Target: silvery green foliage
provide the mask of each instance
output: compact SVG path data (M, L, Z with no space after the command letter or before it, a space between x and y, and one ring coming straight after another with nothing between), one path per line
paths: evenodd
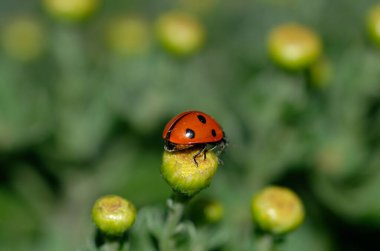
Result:
M8 20L24 14L40 20L45 26L48 38L44 53L32 62L19 62L8 55L0 42L0 245L3 250L67 251L82 248L92 241L93 227L89 214L91 205L99 196L110 193L119 194L134 202L141 211L130 234L131 250L155 250L154 239L159 239L165 216L164 202L172 192L159 175L163 147L161 133L164 125L172 116L188 109L198 109L212 115L223 127L229 141L227 151L221 157L223 163L209 188L201 193L217 199L225 206L225 217L217 227L195 227L186 217L181 227L180 250L250 250L252 225L248 207L252 194L268 183L285 184L295 189L306 203L307 220L300 229L288 237L280 250L329 250L333 247L352 248L350 238L338 238L335 230L344 227L356 236L358 229L366 231L354 240L365 248L373 243L365 236L370 230L362 228L369 224L377 230L380 224L380 201L377 196L380 186L379 153L380 133L380 51L367 39L364 22L367 9L377 1L336 0L292 1L275 0L241 1L215 0L215 5L201 10L184 4L192 1L149 1L143 4L139 1L104 1L100 10L85 23L62 24L42 13L39 1L19 1L5 0L0 2L0 41L2 37L2 28ZM266 44L267 34L274 26L290 21L303 23L313 28L323 39L325 56L331 65L331 76L323 87L317 87L307 72L287 72L275 66L268 58ZM207 37L205 47L194 55L180 58L166 53L154 38L153 21L161 13L174 8L191 9L206 27ZM144 54L125 57L111 53L106 46L104 28L110 16L132 13L140 15L151 23L152 47ZM325 215L333 216L338 222L332 222Z

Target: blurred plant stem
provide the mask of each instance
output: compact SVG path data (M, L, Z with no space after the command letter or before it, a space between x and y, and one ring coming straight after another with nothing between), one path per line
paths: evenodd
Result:
M104 235L103 233L98 230L96 231L95 240L96 250L101 251L130 251L130 249L128 233L123 234L125 235L119 236L112 236L112 237Z
M276 251L278 250L279 242L280 241L276 240L275 236L269 233L257 233L256 236L254 246L254 250L257 251Z
M176 244L174 236L177 232L179 225L180 227L180 222L184 212L185 207L187 203L190 199L190 197L185 196L175 193L174 193L172 197L167 200L168 213L164 227L161 237L160 243L159 245L160 251L169 251L176 250Z
M97 250L104 251L129 251L129 245L125 245L124 242L107 242L100 248Z

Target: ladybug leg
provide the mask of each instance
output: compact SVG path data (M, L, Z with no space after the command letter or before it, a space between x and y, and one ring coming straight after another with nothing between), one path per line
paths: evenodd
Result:
M206 158L207 145L203 145L201 148L193 157L194 162L198 168L198 161L197 163L196 159L199 155L204 154L204 161Z
M207 150L213 151L216 147L217 149L218 144L212 144L210 149Z
M209 144L206 146L205 147L203 151L204 155L204 160L206 160L206 155L207 151L212 151L217 148L220 147L222 148L218 150L216 154L218 155L222 152L225 147L225 142L224 140L222 141L217 143Z
M193 156L193 160L196 166L198 167L198 163L196 159L197 155L197 154Z

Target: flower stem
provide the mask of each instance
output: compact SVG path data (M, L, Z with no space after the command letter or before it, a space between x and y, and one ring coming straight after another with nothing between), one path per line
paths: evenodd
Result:
M182 196L177 194L173 194L173 196L167 200L167 205L169 210L168 213L159 245L160 251L171 251L176 250L175 244L176 246L174 235L175 235L181 219L183 215L187 201L191 198Z
M105 244L98 250L105 251L127 251L128 249L123 243L111 242Z
M129 251L128 234L129 233L125 233L124 235L118 237L114 237L106 236L101 232L98 229L95 236L95 243L97 250L102 251Z
M255 240L255 249L253 250L260 251L276 251L281 242L278 238L277 240L275 235L268 233L259 233L261 234L257 234Z

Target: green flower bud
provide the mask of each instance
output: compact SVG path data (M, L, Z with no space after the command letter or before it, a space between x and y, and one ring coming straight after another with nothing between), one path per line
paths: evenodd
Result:
M86 18L92 14L97 8L99 4L99 0L43 0L44 7L49 14L54 17L60 20L74 22L82 20Z
M187 55L191 54L200 49L204 42L205 38L205 32L203 27L194 16L192 16L186 13L176 12L171 12L161 16L158 20L156 26L156 30L159 41L161 42L164 48L173 53L177 55Z
M376 6L371 8L368 13L367 18L367 29L370 37L377 46L380 46L380 5L378 5Z
M15 18L7 24L4 28L2 38L2 45L9 56L17 60L25 62L35 59L42 54L43 51L46 44L46 40L45 33L43 26L33 17L23 17Z
M270 56L277 64L286 69L291 70L298 70L305 69L318 59L321 53L322 49L320 38L310 29L297 24L284 24L286 25L281 25L272 30L269 36L268 47Z
M251 207L253 219L260 229L275 234L284 234L295 229L303 222L304 216L304 208L302 203L298 196L294 192L287 188L274 186L270 186L259 192L252 200Z
M205 220L210 223L215 223L219 221L223 218L224 211L222 205L217 201L211 201L205 205L204 210Z
M194 222L201 224L207 223L214 224L218 222L223 218L224 210L222 204L218 201L210 199L203 199L205 198L198 200L194 201L190 208L189 213L190 211L190 216Z
M134 16L117 17L111 20L108 24L106 30L106 34L107 44L110 49L117 54L123 56L127 56L139 54L142 54L147 51L150 45L151 39L150 34L149 27L146 21L140 17Z
M190 197L199 192L210 185L212 178L217 171L218 163L218 158L215 153L211 151L207 151L206 155L206 159L204 159L203 154L197 157L198 167L195 163L193 157L200 149L193 149L191 150L173 152L169 152L165 151L163 155L163 163L161 169L161 173L166 182L170 185L173 190L182 194Z
M317 146L315 150L314 161L315 166L318 173L323 174L327 178L339 181L343 181L351 179L357 176L362 170L361 166L365 161L366 155L364 150L356 137L353 137L351 134L343 133L341 134L333 134L332 136L326 135Z
M133 224L135 220L136 216L136 210L133 204L119 196L113 195L108 195L98 199L95 203L92 209L92 218L95 224L100 231L107 236L120 236L124 234Z

